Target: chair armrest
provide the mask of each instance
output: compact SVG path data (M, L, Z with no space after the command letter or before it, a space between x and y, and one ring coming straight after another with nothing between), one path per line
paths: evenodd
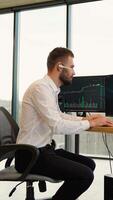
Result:
M32 154L32 157L27 167L20 177L19 176L18 180L23 180L24 182L24 180L29 173L32 168L36 162L38 157L39 157L39 152L38 148L34 147L36 146L25 144L10 144L6 145L1 145L0 148L0 161L4 160L5 159L10 158L14 156L16 151L22 150L26 150Z

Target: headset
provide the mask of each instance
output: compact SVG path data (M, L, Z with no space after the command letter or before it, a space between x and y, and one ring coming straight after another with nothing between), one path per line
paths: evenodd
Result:
M59 67L63 69L63 68L66 69L72 69L69 67L65 66L61 64L59 64Z

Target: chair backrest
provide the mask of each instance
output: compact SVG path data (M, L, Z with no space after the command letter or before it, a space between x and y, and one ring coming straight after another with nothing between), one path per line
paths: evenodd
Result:
M3 107L0 107L0 145L11 144L16 143L16 139L18 134L19 128L16 122L13 118L11 114Z

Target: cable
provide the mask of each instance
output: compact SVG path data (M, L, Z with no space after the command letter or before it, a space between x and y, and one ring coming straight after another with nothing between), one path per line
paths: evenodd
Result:
M106 133L102 133L103 140L105 145L107 149L113 158L113 155L108 146L107 141L107 137ZM105 134L105 135L104 136L104 134ZM104 139L104 137L105 137L105 138Z
M108 152L109 161L110 171L112 175L113 170L112 169L112 161L111 163L113 156L113 155L109 148L107 141L107 137L106 133L101 132L103 133L102 134L103 142ZM88 113L90 117L92 115L89 111Z
M106 133L102 133L102 136L104 144L108 152L109 160L110 169L111 175L113 170L112 169L112 165L111 160L112 162L111 156L113 159L113 155L109 148L107 141L107 137Z
M11 191L9 194L9 196L10 198L15 191L18 186L24 182L25 181L22 181L16 185Z

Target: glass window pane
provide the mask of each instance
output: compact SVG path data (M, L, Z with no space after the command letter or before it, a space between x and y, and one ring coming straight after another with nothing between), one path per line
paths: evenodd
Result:
M31 82L44 76L47 70L46 69L46 61L49 51L51 51L54 47L61 46L65 46L66 41L65 40L65 32L66 28L65 19L65 13L66 11L64 6L60 7L55 7L43 9L39 9L31 11L22 12L21 14L20 37L20 74L19 97L20 101L21 101L23 94ZM26 75L27 72L27 77Z
M1 15L0 16L0 50L1 54L0 59L0 106L4 106L5 107L10 111L11 111L11 107L12 89L12 68L13 50L13 14L3 14Z
M72 6L72 45L72 49L75 53L76 73L76 75L93 75L112 74L113 72L113 61L112 57L113 47L113 1L111 0L105 0L103 1L93 2L82 4L77 4Z
M28 11L21 12L20 23L20 66L19 87L19 100L21 105L22 98L25 91L30 84L31 83L36 80L42 78L47 72L46 62L48 54L52 49L58 46L66 46L66 6L57 6L59 7L54 7L39 9ZM65 143L64 142L64 136L59 136L59 144L60 146Z
M103 1L86 3L84 4L80 4L72 5L72 20L71 47L75 54L76 75L84 76L85 75L96 75L109 74L113 74L113 61L112 57L113 47L113 1L111 0L105 0ZM81 134L80 137L80 153L83 153L95 155L104 156L108 155L108 154L107 150L103 141L102 134L100 133L89 133L87 134ZM109 134L108 136L107 134L108 147L109 145L111 151L113 151L113 136Z

